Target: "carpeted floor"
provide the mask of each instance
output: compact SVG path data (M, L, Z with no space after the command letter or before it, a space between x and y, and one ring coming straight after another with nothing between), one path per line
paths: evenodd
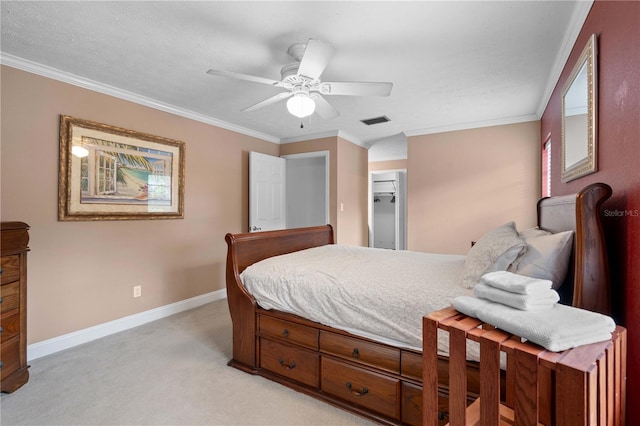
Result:
M2 426L17 425L371 425L368 421L267 380L241 372L225 365L231 355L231 325L226 300L220 300L167 318L32 361L29 382L13 394L2 394L0 401L0 422Z

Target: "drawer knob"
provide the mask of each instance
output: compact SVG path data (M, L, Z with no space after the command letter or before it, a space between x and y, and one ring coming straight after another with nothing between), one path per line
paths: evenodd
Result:
M287 338L289 334L289 330L285 328L286 329L284 329L282 334L284 338Z
M346 385L347 388L353 395L358 396L363 396L367 394L368 392L368 388L364 387L359 391L355 390L352 385L351 382L347 382Z
M357 359L358 357L359 359L360 352L359 354L359 350L358 348L354 348L352 353L352 357Z
M292 370L296 365L295 361L292 362L288 364L285 364L284 360L282 358L278 358L280 359L278 360L281 367L285 368L287 370Z

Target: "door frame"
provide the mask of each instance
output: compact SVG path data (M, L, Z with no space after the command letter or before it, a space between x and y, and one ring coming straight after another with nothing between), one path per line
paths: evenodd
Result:
M325 161L325 223L328 224L330 223L330 151L326 150L324 151L318 151L294 154L282 155L281 157L288 161L290 160L305 159L312 158L323 157Z
M369 238L369 247L375 247L374 222L374 196L373 189L374 175L383 174L388 174L395 173L396 181L403 179L402 185L398 184L396 194L395 219L395 242L396 250L407 250L407 169L390 169L388 170L381 170L369 171L368 188L368 197L369 201L368 216ZM399 219L402 215L402 220Z

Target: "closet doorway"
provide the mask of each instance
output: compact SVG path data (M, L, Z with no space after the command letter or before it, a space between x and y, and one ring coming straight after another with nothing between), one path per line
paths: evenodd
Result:
M406 250L406 170L398 170L394 171L378 171L370 173L369 185L370 189L369 228L370 232L369 241L369 247L400 250Z

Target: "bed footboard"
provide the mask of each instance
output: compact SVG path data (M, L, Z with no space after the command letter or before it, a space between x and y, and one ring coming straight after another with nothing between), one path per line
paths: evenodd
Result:
M227 234L225 238L228 246L226 269L226 281L227 297L233 328L233 358L228 364L248 372L256 372L257 368L256 317L257 302L247 291L240 279L240 274L249 266L261 260L271 257L305 249L334 243L333 229L330 224L325 226L260 232L255 233Z

